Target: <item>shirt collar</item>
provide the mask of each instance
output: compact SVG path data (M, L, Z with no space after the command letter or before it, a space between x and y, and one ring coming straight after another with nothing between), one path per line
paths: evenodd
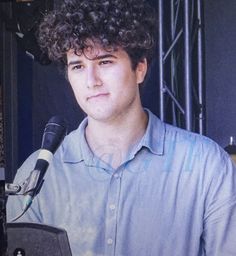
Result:
M148 109L145 109L148 115L148 125L145 133L140 143L141 143L140 146L142 146L146 147L153 153L158 155L162 155L165 153L164 152L165 132L166 128L164 123Z
M85 118L80 125L77 130L73 131L66 137L63 143L64 159L65 162L79 162L85 160L88 164L93 158L93 154L90 149L86 140L85 135L85 129L88 122L87 118ZM137 148L138 151L141 147L145 147L149 149L153 154L163 155L164 151L165 131L165 124L159 119L149 110L145 109L148 115L148 125L146 131Z
M87 125L88 121L86 117L81 123L77 129L73 131L67 136L66 137L63 143L63 151L64 149L63 160L66 162L79 162L83 160L90 159L94 156L93 155L89 147L85 137L85 129Z

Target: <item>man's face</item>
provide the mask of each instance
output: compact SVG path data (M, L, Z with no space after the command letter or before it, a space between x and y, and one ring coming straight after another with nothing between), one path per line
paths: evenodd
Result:
M93 47L85 50L83 54L77 56L72 49L67 54L68 74L68 78L71 85L77 101L80 106L89 118L104 122L109 121L121 115L126 113L130 110L140 107L139 89L137 85L143 82L146 72L147 65L145 60L139 63L134 71L132 68L130 59L127 53L123 50L118 48L116 51L109 51L109 52L98 46L94 45Z

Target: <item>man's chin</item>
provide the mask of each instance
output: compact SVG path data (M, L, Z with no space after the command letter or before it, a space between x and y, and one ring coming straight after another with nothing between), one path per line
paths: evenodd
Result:
M110 113L109 113L102 111L98 111L96 112L90 113L88 114L88 118L95 121L100 122L106 123L111 121L114 118L112 114Z

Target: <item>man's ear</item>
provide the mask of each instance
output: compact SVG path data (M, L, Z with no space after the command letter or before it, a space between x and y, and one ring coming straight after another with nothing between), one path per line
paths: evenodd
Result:
M145 58L141 60L140 60L137 65L135 72L136 72L137 84L139 84L143 83L145 77L147 72L147 59Z

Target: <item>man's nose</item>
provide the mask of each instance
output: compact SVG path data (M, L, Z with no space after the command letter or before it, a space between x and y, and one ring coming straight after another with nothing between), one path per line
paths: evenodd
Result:
M102 81L100 75L100 74L97 67L93 66L87 68L87 88L91 88L95 87L100 86L102 85Z

